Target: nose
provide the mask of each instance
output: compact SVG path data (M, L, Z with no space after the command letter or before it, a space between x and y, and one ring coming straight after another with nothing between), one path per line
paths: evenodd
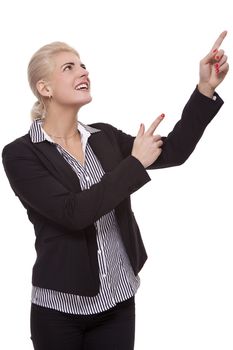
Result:
M80 71L81 73L81 77L85 76L88 77L89 75L89 71L86 69L82 67L80 67L81 71Z

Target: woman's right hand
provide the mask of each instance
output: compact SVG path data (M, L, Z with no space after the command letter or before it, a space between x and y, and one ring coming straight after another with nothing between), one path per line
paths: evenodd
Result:
M131 154L133 156L139 160L145 168L149 167L153 163L154 163L161 153L162 151L161 147L163 143L160 135L153 135L156 129L165 116L164 114L158 116L148 129L146 132L144 124L141 124L137 135L134 142Z

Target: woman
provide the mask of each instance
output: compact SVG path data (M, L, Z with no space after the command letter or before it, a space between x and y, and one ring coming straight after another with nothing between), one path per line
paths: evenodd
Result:
M139 286L138 274L147 258L139 230L130 205L130 195L140 188L150 180L146 170L180 165L189 157L207 126L224 103L214 90L224 79L229 69L226 56L220 46L227 33L223 32L218 38L209 54L200 62L200 78L199 83L185 107L180 120L166 138L154 134L164 115L159 116L146 131L142 123L136 137L128 135L110 125L102 123L86 125L78 121L78 113L80 108L91 101L89 75L76 50L63 43L57 42L44 46L33 55L28 67L28 77L31 88L38 100L35 104L32 111L33 122L29 132L6 146L3 151L3 164L10 183L13 190L27 210L28 216L35 228L37 258L33 268L32 281L31 332L34 349L39 350L110 349L128 350L133 349L135 319L134 296Z

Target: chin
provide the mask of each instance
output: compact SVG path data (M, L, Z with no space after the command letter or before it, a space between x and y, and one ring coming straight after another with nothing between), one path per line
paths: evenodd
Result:
M92 101L92 97L90 96L87 98L83 101L82 100L82 105L85 105L91 102Z
M75 102L75 105L80 108L85 105L91 102L92 101L92 97L90 96L87 97Z

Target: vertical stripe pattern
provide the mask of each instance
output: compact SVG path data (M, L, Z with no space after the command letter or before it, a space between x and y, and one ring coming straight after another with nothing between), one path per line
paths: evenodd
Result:
M42 288L38 286L32 286L32 303L64 312L73 314L88 315L102 312L131 297L136 293L140 283L139 277L135 276L123 244L116 219L114 210L112 210L94 223L96 230L97 238L100 285L99 293L93 297L88 297L70 294ZM45 132L42 128L41 121L37 120L32 123L29 133L33 142L52 142L57 149L71 167L76 174L82 190L88 189L94 184L99 182L104 174L104 170L94 153L88 141L89 134L100 131L78 122L77 126L81 135L82 146L85 156L85 164L83 166L69 153L62 147L54 142Z

